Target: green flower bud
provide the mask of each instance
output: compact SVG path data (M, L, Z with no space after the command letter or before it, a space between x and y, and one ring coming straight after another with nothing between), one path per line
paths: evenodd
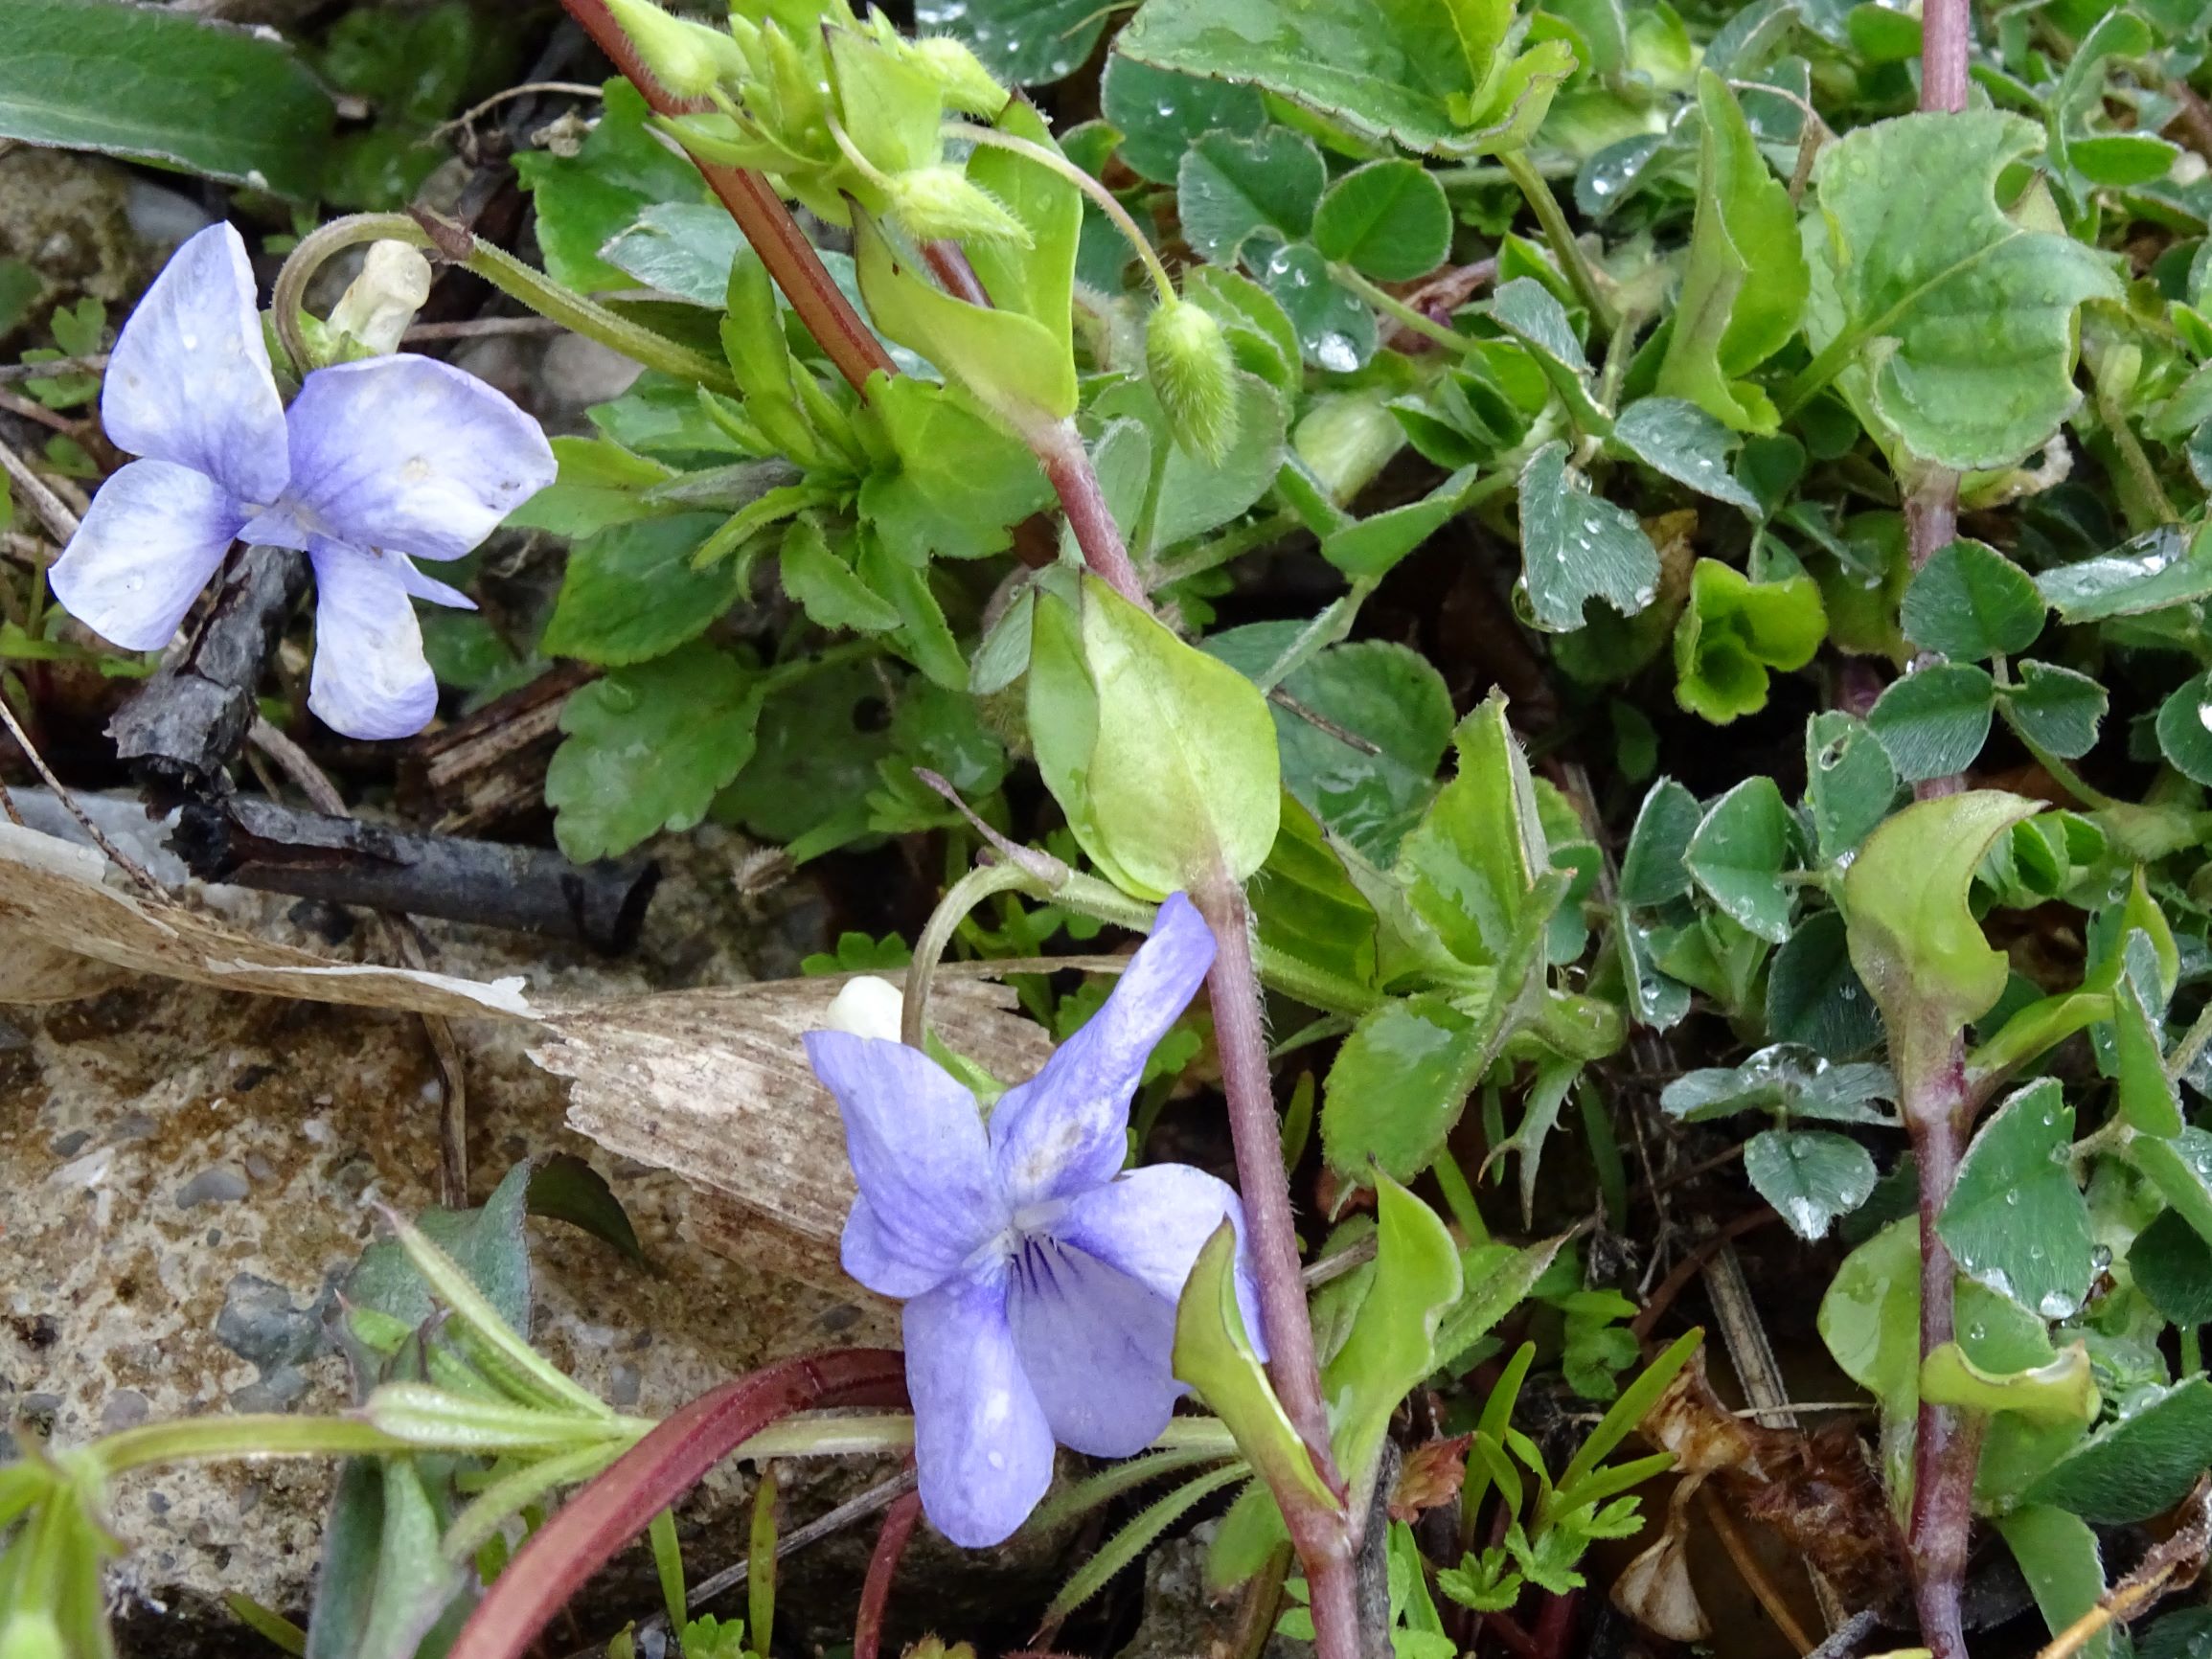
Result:
M904 230L919 239L984 238L1011 241L1026 248L1033 242L1027 228L997 198L971 182L957 165L940 164L908 170L889 177L885 193L889 208Z
M1010 93L995 80L967 45L948 36L932 36L906 43L906 50L936 82L946 106L994 120L1010 99Z
M1217 463L1225 455L1236 435L1238 420L1234 369L1230 348L1215 318L1197 305L1177 300L1155 308L1148 322L1146 343L1147 371L1174 436L1185 447Z
M702 98L715 89L725 76L742 80L748 69L743 55L728 33L672 15L650 0L607 0L608 9L628 37L645 66L671 93L683 98Z

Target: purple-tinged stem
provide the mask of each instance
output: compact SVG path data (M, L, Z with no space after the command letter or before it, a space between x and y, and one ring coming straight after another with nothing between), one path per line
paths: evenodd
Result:
M1968 1659L1959 1607L1972 1524L1972 1492L1981 1436L1979 1418L1922 1399L1919 1406L1914 1455L1914 1489L1908 1534L1922 1639L1936 1659ZM1955 1266L1937 1226L1952 1189L1973 1116L1973 1099L1966 1080L1963 1041L1954 1038L1936 1075L1903 1079L1903 1111L1918 1161L1921 1265L1920 1348L1923 1357L1954 1338Z
M1241 887L1223 875L1194 896L1216 939L1217 950L1208 984L1247 1233L1275 1392L1329 1486L1342 1489L1331 1449L1269 1070L1261 989L1254 965L1250 917ZM1308 1580L1319 1659L1359 1659L1363 1651L1357 1596L1357 1542L1343 1514L1286 1500L1283 1512Z
M863 390L872 373L898 373L884 347L836 285L785 204L758 171L694 159L694 164L731 215L802 320L835 366L855 388ZM712 107L704 102L674 97L652 76L604 0L561 0L568 12L659 115L700 113Z
M878 1659L891 1591L898 1567L922 1512L920 1494L911 1490L898 1499L887 1511L867 1569L855 1625L853 1659Z
M1957 113L1967 104L1969 43L1972 28L1972 0L1923 0L1922 111Z
M923 242L921 251L933 275L946 291L972 307L990 307L993 303L969 260L961 243L949 239L938 239Z
M1031 426L1023 434L1060 502L1070 530L1090 570L1114 588L1122 598L1150 613L1151 604L1123 537L1105 498L1087 452L1072 423L1065 421Z

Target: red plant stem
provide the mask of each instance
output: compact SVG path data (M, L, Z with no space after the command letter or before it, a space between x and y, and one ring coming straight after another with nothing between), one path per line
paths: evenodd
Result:
M911 1491L899 1498L887 1511L868 1566L855 1624L853 1659L878 1659L889 1597L899 1565L922 1511L919 1492Z
M1106 503L1088 454L1072 423L1061 421L1024 429L1023 434L1060 502L1069 527L1089 569L1115 589L1122 598L1149 613L1152 607L1121 533Z
M863 390L872 373L898 373L887 352L832 280L784 203L758 171L707 162L695 156L694 163L711 189L720 198L769 272L831 360L855 388ZM659 115L699 114L713 107L704 101L678 99L658 83L603 0L562 0L564 8Z
M1922 111L1958 113L1967 104L1969 43L1972 28L1972 0L1924 0L1921 107Z
M787 1360L719 1386L695 1399L658 1425L577 1494L528 1540L472 1613L450 1651L449 1659L519 1659L570 1597L610 1557L646 1528L654 1514L677 1501L733 1449L773 1422L798 1410L831 1406L901 1407L907 1403L903 1355L893 1350L845 1350Z
M1972 1523L1972 1492L1980 1442L1979 1419L1923 1399L1919 1404L1914 1455L1914 1486L1908 1538L1923 1641L1937 1659L1968 1659L1959 1609ZM1918 1161L1921 1271L1920 1348L1923 1358L1954 1337L1955 1267L1938 1230L1938 1221L1951 1193L1973 1110L1966 1079L1963 1043L1955 1037L1935 1075L1902 1078L1904 1114Z
M1218 943L1208 983L1247 1233L1275 1392L1328 1484L1340 1491L1344 1483L1334 1463L1300 1263L1268 1063L1261 990L1254 965L1250 917L1241 887L1224 875L1194 896ZM1357 1611L1355 1524L1341 1511L1321 1511L1278 1492L1286 1521L1307 1577L1319 1659L1357 1659L1364 1651Z
M938 238L922 244L922 253L933 275L946 291L971 306L990 307L992 303L959 241Z

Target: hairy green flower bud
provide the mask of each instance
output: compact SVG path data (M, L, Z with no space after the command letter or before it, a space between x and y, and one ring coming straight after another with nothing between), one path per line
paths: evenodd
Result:
M1147 372L1176 440L1193 451L1219 463L1234 440L1238 422L1234 368L1230 349L1215 318L1197 306L1179 300L1156 307L1148 323L1146 342Z
M607 0L608 9L631 42L644 65L669 91L682 98L701 98L713 90L726 75L741 80L748 69L743 55L728 33L673 16L650 0Z
M949 36L932 36L906 42L906 50L937 84L946 106L995 120L1011 95L990 74L969 48Z
M1033 240L1026 227L994 196L969 181L958 166L943 164L911 169L889 178L885 193L891 211L907 233L919 239L985 238L1008 240L1027 248Z

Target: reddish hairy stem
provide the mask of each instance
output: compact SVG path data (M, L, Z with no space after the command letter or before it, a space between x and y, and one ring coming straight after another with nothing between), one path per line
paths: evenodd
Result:
M922 244L922 253L934 277L948 293L971 306L990 307L992 303L959 241L939 238Z
M1937 1659L1968 1659L1959 1609L1972 1523L1972 1489L1981 1438L1978 1420L1923 1399L1919 1405L1914 1456L1914 1488L1908 1537L1923 1640ZM1953 1186L1973 1111L1965 1075L1963 1044L1955 1038L1935 1076L1904 1079L1904 1113L1918 1161L1921 1269L1920 1349L1923 1357L1954 1337L1955 1267L1937 1226Z
M1070 529L1089 569L1115 589L1122 598L1149 613L1152 607L1117 524L1106 501L1090 459L1073 424L1063 421L1024 430L1023 434L1061 504Z
M889 1597L896 1572L922 1511L919 1492L908 1492L896 1501L886 1514L867 1569L855 1631L854 1659L878 1659Z
M836 285L780 198L758 171L711 163L695 156L694 164L726 208L817 342L855 389L863 389L872 373L898 373L883 346ZM701 114L712 107L703 101L677 98L657 82L603 0L561 0L565 9L659 115Z
M1296 1240L1268 1064L1261 989L1253 963L1250 919L1241 887L1223 875L1194 896L1216 939L1217 951L1208 983L1245 1221L1275 1392L1330 1487L1343 1490L1333 1457ZM1344 1513L1284 1498L1282 1510L1308 1580L1319 1659L1357 1659L1364 1651L1357 1610L1355 1522Z
M1922 91L1920 107L1924 111L1955 113L1963 110L1967 104L1969 42L1972 30L1972 0L1925 0L1923 11Z
M665 1420L576 1495L532 1536L474 1610L450 1652L450 1659L517 1659L589 1577L744 1441L794 1411L824 1406L902 1407L906 1402L903 1355L889 1350L844 1350L783 1362L710 1390Z

